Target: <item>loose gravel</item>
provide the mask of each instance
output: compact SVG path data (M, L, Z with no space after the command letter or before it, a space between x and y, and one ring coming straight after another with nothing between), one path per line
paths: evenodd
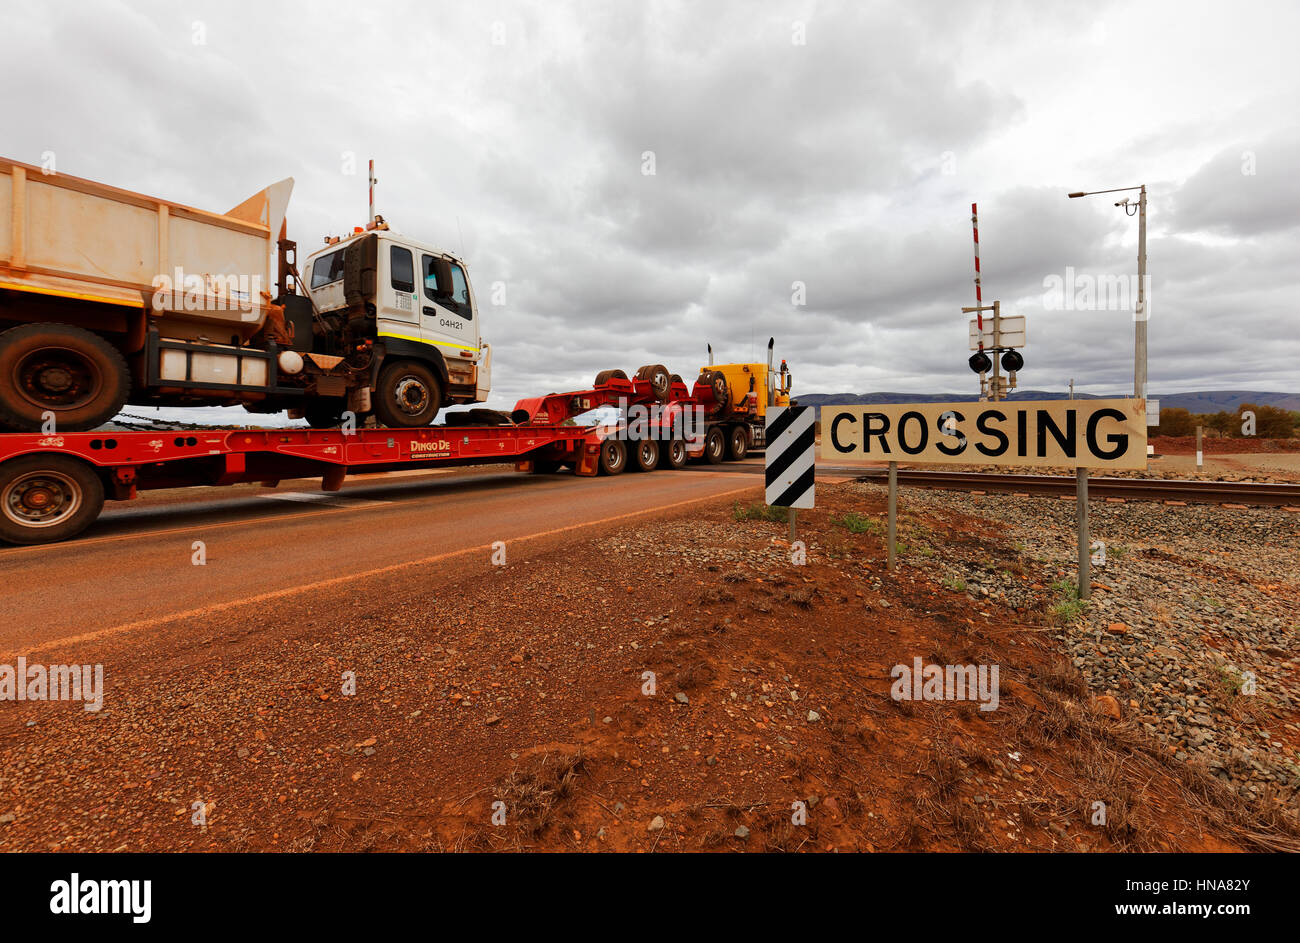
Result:
M1092 567L1091 598L1083 608L1071 604L1077 555L1074 500L905 489L900 492L902 563L926 568L951 589L1023 611L1046 593L1059 598L1054 636L1095 694L1113 696L1125 718L1165 744L1178 760L1205 765L1215 777L1253 796L1274 798L1294 808L1300 798L1300 676L1297 672L1297 615L1300 605L1300 515L1279 509L1236 509L1213 505L1179 507L1150 502L1090 502L1090 537L1105 544L1105 561ZM956 514L981 516L995 523L1000 541L1020 555L1025 576L990 567L987 560L966 559L943 539L908 521L911 511L942 519ZM885 487L858 481L850 487L878 496Z

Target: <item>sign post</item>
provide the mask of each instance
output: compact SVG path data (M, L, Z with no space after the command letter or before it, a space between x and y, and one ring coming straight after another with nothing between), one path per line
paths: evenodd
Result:
M888 471L888 509L887 546L887 569L893 571L896 566L896 528L897 506L897 462L890 461Z
M1088 473L1086 467L1076 468L1077 487L1078 563L1078 598L1084 602L1089 598L1090 582L1091 547L1089 527L1088 504Z

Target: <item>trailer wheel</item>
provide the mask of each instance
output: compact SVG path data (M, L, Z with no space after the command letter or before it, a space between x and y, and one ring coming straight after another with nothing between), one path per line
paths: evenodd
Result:
M599 458L599 469L601 473L609 475L619 474L625 470L627 463L627 451L625 442L619 439L609 438L602 441Z
M101 337L79 327L60 324L25 324L0 334L0 426L19 431L42 431L45 411L53 414L57 431L91 430L114 417L126 402L130 391L130 371L122 354Z
M728 460L737 461L744 459L748 453L749 439L748 431L744 425L733 425L728 436Z
M0 538L15 544L39 544L66 539L81 532L96 519L104 503L104 485L93 468L80 460L62 455L29 455L0 464Z
M595 387L602 387L611 379L615 378L625 380L629 379L626 374L622 369L610 369L599 372L596 376L593 385Z
M651 471L658 465L660 453L660 446L658 441L653 439L643 439L638 441L630 443L630 466L632 470L643 472Z
M710 464L719 464L724 460L727 448L727 439L721 426L713 426L706 435L704 445L704 458Z
M636 376L640 380L649 382L653 393L656 399L661 402L667 401L672 388L672 376L664 365L657 364L641 366L637 371Z
M673 438L664 443L660 450L659 460L661 467L671 469L680 469L686 464L688 456L685 440L678 438Z
M442 406L442 388L437 376L428 366L416 361L399 361L385 367L380 373L374 403L374 412L384 425L393 428L405 428L422 427L431 424Z

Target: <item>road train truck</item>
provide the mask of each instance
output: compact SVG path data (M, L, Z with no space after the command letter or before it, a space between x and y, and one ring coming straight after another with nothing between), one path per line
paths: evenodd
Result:
M391 231L379 215L346 236L330 238L299 267L296 244L286 238L285 216L294 180L275 183L221 215L0 158L0 431L63 432L93 429L114 417L125 404L144 406L242 405L256 414L289 411L315 427L337 426L349 410L360 421L370 414L389 427L426 427L444 406L485 401L490 388L491 349L479 336L480 313L463 259Z
M764 449L767 408L795 405L789 396L793 378L784 359L777 370L773 365L774 338L769 338L766 363L760 362L713 364L713 348L708 345L709 365L701 367L693 387L693 398L706 406L706 427L703 458L710 463L744 459L750 450Z

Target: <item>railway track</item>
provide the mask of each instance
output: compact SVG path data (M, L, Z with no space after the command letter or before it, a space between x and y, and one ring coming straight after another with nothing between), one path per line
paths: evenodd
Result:
M1300 484L1287 483L1232 482L1191 480L1088 477L1089 498L1116 498L1135 500L1231 504L1250 506L1300 506ZM900 485L935 489L1074 496L1076 489L1076 478L1064 476L983 473L919 470L898 470L897 477ZM861 480L885 482L888 474L886 469L870 469L860 475Z

